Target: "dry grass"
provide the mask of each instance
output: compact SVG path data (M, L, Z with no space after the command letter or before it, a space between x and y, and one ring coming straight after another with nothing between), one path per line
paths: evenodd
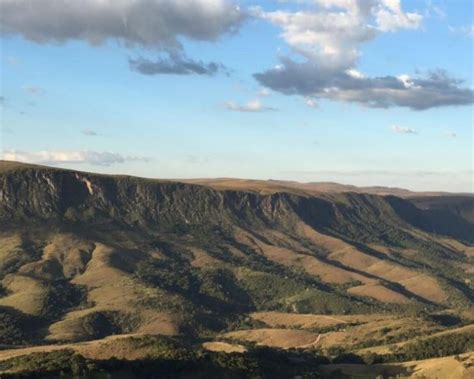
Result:
M221 337L236 340L236 341L243 340L257 343L259 345L284 348L308 347L316 342L320 334L303 330L279 329L272 329L264 328L260 329L244 330L226 333L221 335Z
M33 353L44 352L48 352L66 349L71 349L86 357L94 359L109 359L113 357L130 360L144 358L152 351L152 346L137 347L133 342L134 339L144 337L140 334L124 334L122 335L110 336L103 339L84 342L63 344L56 344L5 350L0 350L0 361Z
M319 277L323 282L335 284L341 284L356 281L364 283L372 282L373 280L363 275L342 269L322 261L316 257L300 252L305 252L305 248L299 246L297 251L286 247L268 244L244 231L240 230L235 235L237 241L246 245L265 256L270 260L286 266L299 267L303 269L309 274ZM284 237L280 234L278 237L280 243L287 245L295 245L295 241ZM334 241L340 241L335 238Z
M332 327L338 325L342 326L346 324L360 323L361 324L383 320L392 319L394 316L380 315L375 314L371 315L326 315L304 314L300 314L277 312L271 311L269 312L257 312L250 314L251 319L259 320L272 327L299 328L304 329L321 328Z
M323 282L331 284L341 284L355 282L363 284L352 288L347 292L357 295L371 297L379 301L403 304L409 303L410 299L405 295L381 284L382 280L400 284L408 291L419 297L432 302L442 304L448 299L448 295L433 277L363 252L349 244L337 238L320 233L303 223L299 223L296 228L300 236L309 241L317 250L326 255L329 260L341 264L343 268L315 257L313 252L309 251L298 242L283 233L267 230L263 232L267 242L241 229L236 230L235 237L237 241L244 244L273 261L286 266L303 268L308 274L319 277ZM378 248L379 253L390 255L390 251L385 248Z
M232 344L224 342L213 341L211 342L206 342L201 345L207 350L216 352L235 353L243 353L247 351L247 350L244 346L237 344Z
M320 373L326 376L330 376L335 375L337 371L339 375L347 375L350 377L371 378L386 377L409 378L452 379L469 379L474 377L474 353L467 353L459 356L459 358L453 357L446 357L400 363L370 365L372 366L344 364L328 365L319 366Z
M300 347L298 348L317 347L326 350L333 347L342 347L349 350L353 347L370 340L376 345L375 349L381 345L385 346L387 338L405 338L405 336L430 335L439 331L440 327L418 318L412 318L389 315L330 315L292 314L277 312L258 312L250 315L253 319L265 322L270 328L243 330L223 334L221 337L228 338L238 341L250 341L262 345L283 348ZM328 332L322 332L326 327L335 329ZM319 329L323 329L320 334L315 330Z
M191 261L191 265L196 268L211 267L221 262L217 259L211 256L206 252L203 250L198 248L188 247L188 248L192 253L194 257L195 258Z
M15 274L8 274L2 282L3 286L9 291L9 295L0 299L0 305L9 306L24 313L32 315L40 315L43 309L48 293L47 287L38 280L26 276Z
M249 315L252 319L261 321L273 329L260 329L239 331L225 334L224 337L255 342L264 345L286 348L287 347L302 347L308 344L325 350L332 347L343 347L348 349L371 340L376 346L385 345L388 338L406 338L406 336L429 335L440 331L440 326L418 318L379 314L365 315L329 315L297 314L278 312L256 312ZM323 330L329 328L334 330L327 332ZM317 329L321 330L321 334L317 333ZM315 341L310 339L316 335ZM287 339L292 341L289 346Z
M348 292L355 295L371 297L382 302L401 304L407 304L411 301L407 297L399 293L388 288L381 284L376 283L367 284L348 288Z
M445 238L441 238L443 239L439 239L439 241L449 248L459 252L459 253L464 254L468 256L474 256L474 247L472 246L468 246L459 241L453 239Z
M343 265L401 285L414 294L432 302L438 303L442 303L447 300L448 295L441 287L435 278L387 261L375 257L367 254L342 241L330 236L326 236L318 232L304 224L299 224L299 230L300 234L311 241L316 245L329 252L328 257L333 260L342 263ZM357 280L365 284L372 283L371 285L358 287L357 289L352 289L352 293L373 297L378 300L402 303L406 303L407 299L402 295L393 294L393 291L379 285L372 280L365 279L361 278L362 274L357 278L352 275L352 279ZM376 246L371 246L381 253L390 255L390 252L385 248L380 248ZM380 288L380 293L376 290Z
M80 240L73 236L66 234L50 236L49 242L45 246L41 260L23 265L19 271L22 274L11 274L6 276L2 283L5 288L9 291L9 295L0 299L0 305L10 306L27 314L40 315L49 292L41 280L48 279L52 276L58 278L64 277L70 279L72 284L84 287L87 291L87 300L88 308L74 310L66 313L62 319L50 325L46 339L62 341L73 341L88 338L88 332L85 328L83 318L92 313L107 311L115 311L125 315L133 315L140 319L139 331L152 334L174 335L179 332L179 323L178 318L170 314L151 311L137 304L137 300L157 296L160 290L145 287L142 283L132 278L130 274L111 264L112 260L121 254L126 254L104 244ZM17 239L10 239L10 245L15 246Z

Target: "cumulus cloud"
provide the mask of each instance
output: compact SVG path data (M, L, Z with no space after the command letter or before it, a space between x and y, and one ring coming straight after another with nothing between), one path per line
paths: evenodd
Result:
M404 127L397 125L393 125L391 128L391 129L394 133L401 134L418 134L418 131L412 128Z
M244 104L239 104L231 101L224 104L225 108L232 111L245 112L258 112L271 111L276 110L276 109L272 107L266 106L259 100L254 100Z
M406 107L416 110L423 110L435 107L453 105L466 105L472 103L474 95L472 89L459 87L463 82L450 77L445 71L439 70L431 72L424 76L411 78L406 75L377 77L370 78L356 77L345 72L322 73L319 66L312 62L301 63L285 58L282 66L254 75L258 81L276 91L289 95L299 95L332 100L358 103L365 106L375 108L387 108L395 106Z
M265 12L258 8L254 14L282 28L281 36L301 59L293 59L287 56L281 57L278 65L271 69L254 75L257 81L263 86L287 95L299 95L317 100L322 99L358 103L366 107L385 108L397 106L410 108L414 110L423 110L435 107L453 105L465 105L473 102L473 90L462 86L462 81L452 78L443 70L437 70L412 79L408 75L369 77L355 68L360 56L360 48L362 44L372 40L382 33L393 32L402 29L418 29L422 21L422 15L403 11L398 0L317 0L318 8L298 12L282 11Z
M257 96L260 97L267 97L271 95L271 91L266 88L262 88L257 92Z
M406 13L402 11L399 0L315 0L318 7L314 10L292 12L279 10L271 12L266 12L258 8L254 11L255 15L281 27L283 31L281 36L294 50L307 58L317 62L324 68L334 70L334 69L349 68L355 63L359 55L358 46L363 43L373 39L380 32L394 31L407 28L416 29L421 25L422 16L415 13Z
M83 40L95 46L113 40L129 47L139 46L151 50L163 51L183 54L183 46L179 39L184 38L199 41L215 41L222 35L235 32L246 17L246 13L230 0L183 0L179 1L159 0L83 0L79 1L51 0L1 0L0 5L0 32L4 34L19 34L29 40L39 43L62 43L72 40ZM172 60L154 62L154 72L159 73L201 73L203 69L208 72L214 70L214 63L204 64L184 59L180 63ZM148 74L152 71L151 62L147 65L139 60L131 68L144 67L143 71ZM175 68L178 64L181 68Z
M164 48L180 48L181 44L178 39L181 36L195 40L213 41L224 33L235 31L245 16L239 7L226 0L193 0L179 1L157 0L83 0L79 1L37 0L3 0L0 4L0 23L2 33L18 33L30 40L41 43L52 42L64 42L70 40L84 40L95 45L113 39L122 41L127 44Z
M401 8L400 0L382 0L375 5L372 11L375 18L377 27L380 31L385 32L389 31L393 32L399 29L416 29L420 27L423 18L420 14L407 12L403 12Z
M8 160L26 162L32 163L49 164L53 165L66 163L71 164L83 164L85 163L94 165L107 166L133 161L148 161L149 159L145 157L131 156L125 156L117 153L109 152L85 151L50 151L46 150L34 152L30 152L15 150L7 150L3 152L3 159Z
M182 75L189 75L193 74L200 75L206 75L210 76L214 75L220 71L226 71L224 66L222 64L214 62L207 63L200 61L195 61L177 54L171 54L165 58L160 58L154 61L145 58L129 59L129 64L131 69L145 75L169 74Z
M306 98L305 100L305 104L309 107L312 108L316 108L318 107L318 103L314 99L310 98Z

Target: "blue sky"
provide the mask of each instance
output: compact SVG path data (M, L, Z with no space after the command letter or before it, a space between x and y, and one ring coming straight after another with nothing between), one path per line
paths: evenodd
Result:
M160 178L231 177L309 181L332 181L361 185L387 185L419 190L473 191L473 124L472 101L473 79L473 11L471 1L414 1L372 0L368 1L330 0L271 2L204 0L177 2L154 0L84 0L82 9L74 9L70 2L55 0L0 0L1 61L1 147L5 158L106 173L121 173ZM37 3L43 3L41 9L30 11ZM157 30L157 22L166 27Z

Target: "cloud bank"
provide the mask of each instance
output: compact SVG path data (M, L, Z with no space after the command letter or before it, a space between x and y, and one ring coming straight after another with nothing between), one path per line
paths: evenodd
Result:
M73 40L85 41L93 45L103 44L109 41L118 41L126 47L137 47L156 54L154 58L147 57L129 58L129 69L144 75L192 75L211 76L221 73L228 74L228 70L219 62L205 62L186 57L182 40L214 42L226 34L236 33L246 18L252 16L281 28L281 38L291 47L291 55L281 57L278 66L254 74L254 78L265 88L287 95L299 95L307 99L307 104L318 104L320 99L359 104L366 107L377 108L404 107L419 111L437 107L467 105L474 102L473 90L441 69L412 77L402 74L371 77L357 70L357 65L361 56L361 47L384 33L393 33L403 30L416 30L422 27L423 17L420 13L404 11L399 0L313 0L310 6L294 11L282 10L266 11L262 8L241 9L233 0L106 0L1 0L0 5L0 34L18 34L29 40L39 43L63 43ZM465 30L472 35L472 27Z
M0 30L4 33L17 33L30 40L41 43L54 42L65 42L69 40L83 40L95 45L100 44L112 39L119 40L126 44L139 45L152 48L181 49L180 37L203 41L213 41L222 35L236 30L245 16L239 7L225 0L192 0L180 1L158 0L85 0L77 1L55 0L3 0L0 4Z
M360 45L372 40L382 33L395 32L402 29L418 29L422 22L422 16L416 13L403 12L399 0L315 0L318 6L312 10L292 12L284 11L266 12L260 9L254 11L255 15L278 26L283 30L281 36L300 58L282 57L279 65L266 71L254 74L255 79L263 86L287 95L299 95L317 100L324 99L355 103L374 108L405 107L415 110L423 110L435 107L472 104L473 100L473 90L462 86L462 81L450 77L445 71L437 70L420 77L413 78L407 75L369 77L355 69L360 56Z
M131 67L142 73L195 74L210 73L218 69L215 63L204 64L183 58L177 61L175 57L178 53L184 56L184 50L180 38L198 41L215 41L223 35L236 32L247 15L237 6L229 0L192 0L180 1L158 0L84 0L78 1L56 0L1 0L0 5L0 33L5 34L19 34L29 40L39 43L64 43L71 40L82 40L96 46L112 40L117 41L128 47L140 47L170 54L170 59L147 63L140 60L132 60Z
M216 74L220 71L226 71L224 66L222 64L214 62L206 63L201 61L197 61L175 54L171 54L166 58L160 58L154 61L147 58L129 59L129 64L131 69L145 75L169 74L182 75L191 75L191 74L212 76Z
M53 165L65 163L72 164L87 164L103 166L109 166L115 164L119 164L134 161L148 161L149 159L145 157L129 156L125 156L117 153L109 152L85 151L50 151L46 150L34 152L30 152L15 150L8 150L3 152L3 159L8 160L32 163L49 164Z

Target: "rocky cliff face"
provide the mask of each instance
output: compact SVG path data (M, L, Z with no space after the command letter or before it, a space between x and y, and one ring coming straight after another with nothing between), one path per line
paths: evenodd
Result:
M172 182L147 180L130 177L117 177L88 174L73 171L31 168L19 171L12 171L1 174L0 205L0 214L3 219L26 220L33 217L42 220L60 220L102 222L106 220L130 225L151 226L178 224L220 223L230 219L244 221L249 217L267 222L276 219L278 214L288 211L287 195L259 196L254 193L229 191L220 192L202 186Z
M180 225L224 224L251 225L277 225L288 227L296 220L301 220L314 227L351 238L356 238L370 235L374 238L381 236L389 230L412 226L433 233L444 234L469 241L474 240L474 226L469 221L448 209L419 209L410 201L392 196L382 196L354 193L314 196L289 193L277 193L266 195L251 192L228 190L219 191L204 186L174 182L150 180L123 176L109 176L40 167L25 167L0 173L0 219L25 222L30 221L86 222L94 224L117 223L124 225L159 229Z

